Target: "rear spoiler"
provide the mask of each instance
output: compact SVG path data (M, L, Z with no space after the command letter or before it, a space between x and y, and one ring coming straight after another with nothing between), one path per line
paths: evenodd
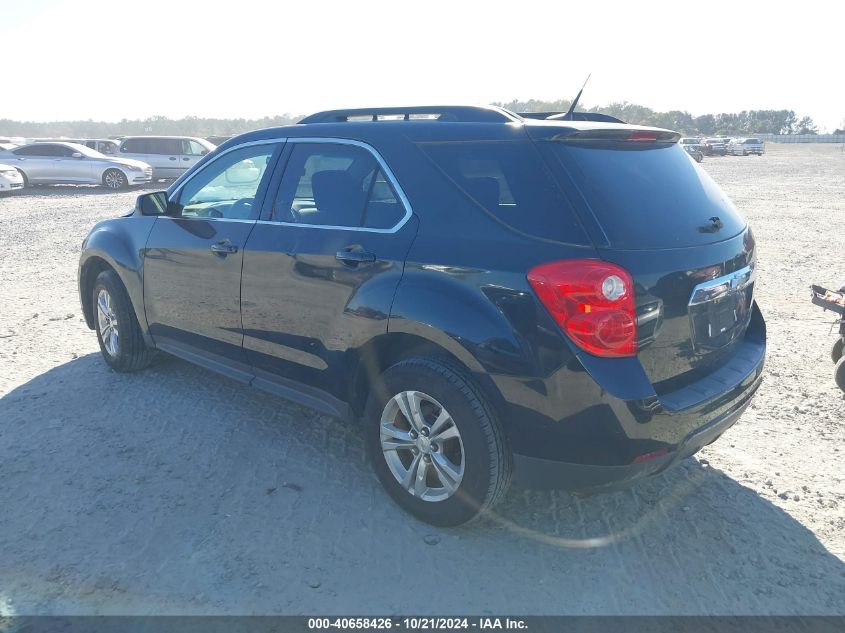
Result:
M565 112L558 112L552 111L550 112L521 112L516 114L524 119L557 120L590 121L597 122L618 123L625 124L625 122L615 117L601 113L587 112L575 112L568 114Z
M560 134L548 140L567 143L578 144L623 146L630 148L637 146L646 146L651 144L668 145L677 143L681 137L680 133L667 130L648 128L634 128L632 129L602 129L580 130L565 134Z

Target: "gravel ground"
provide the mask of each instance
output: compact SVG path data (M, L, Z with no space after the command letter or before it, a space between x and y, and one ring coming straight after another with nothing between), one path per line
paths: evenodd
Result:
M356 429L171 358L136 376L115 374L100 360L94 334L85 328L78 304L75 277L80 243L93 222L128 210L137 192L111 193L91 188L41 188L0 201L0 614L488 613L547 614L845 614L845 502L843 428L845 401L832 380L830 316L809 303L808 284L818 282L837 287L845 282L841 250L827 246L845 235L845 156L839 146L769 146L765 157L707 158L704 165L752 222L760 251L759 299L769 326L768 376L742 421L716 443L676 469L630 490L581 500L566 494L513 489L495 516L465 528L442 530L420 524L393 505L370 473Z

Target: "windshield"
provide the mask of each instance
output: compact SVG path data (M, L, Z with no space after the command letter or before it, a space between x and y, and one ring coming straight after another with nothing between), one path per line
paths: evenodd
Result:
M708 174L687 156L683 148L677 145L641 147L626 149L601 147L577 146L561 142L551 143L554 154L579 188L583 196L614 248L629 249L645 249L668 248L704 244L729 238L741 232L745 226L744 220ZM709 219L715 215L721 220L722 229L712 232Z

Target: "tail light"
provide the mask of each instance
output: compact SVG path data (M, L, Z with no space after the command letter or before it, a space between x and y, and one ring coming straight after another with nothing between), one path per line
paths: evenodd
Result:
M542 303L560 327L579 347L592 354L603 357L636 356L637 348L636 318L633 281L629 273L619 266L598 260L568 260L537 265L528 272L528 281Z

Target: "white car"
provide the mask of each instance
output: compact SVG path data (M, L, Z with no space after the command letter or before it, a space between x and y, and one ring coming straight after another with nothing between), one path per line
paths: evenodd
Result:
M193 137L161 136L133 136L122 139L116 156L141 160L149 164L153 167L153 177L157 179L176 179L200 160L203 156L216 149L215 145L204 139Z
M744 156L751 154L762 156L764 152L764 144L759 138L738 138L732 140L728 145L727 150L728 154Z
M8 193L15 190L23 189L24 185L24 181L23 177L19 171L10 165L0 163L0 194Z
M31 184L101 184L113 189L150 182L152 178L152 167L141 161L106 156L85 146L66 142L46 142L26 145L7 150L0 151L0 163L7 164L16 169L23 177L25 186Z

